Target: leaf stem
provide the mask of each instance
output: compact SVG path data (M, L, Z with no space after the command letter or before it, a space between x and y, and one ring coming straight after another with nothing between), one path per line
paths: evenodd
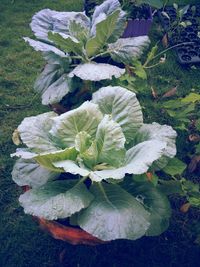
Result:
M115 209L115 207L112 203L107 196L105 191L101 183L98 183L98 185L100 189L100 190L102 193L107 202Z
M109 50L108 49L107 51L100 53L90 58L91 61L96 58L100 56L102 56L108 54L109 54Z
M155 67L163 63L159 62L150 66L143 66L143 68L148 69Z
M183 43L174 45L162 51L153 57L152 60L156 58L170 50L179 46L185 45L193 43L194 42L185 42Z
M180 181L173 175L171 175L172 179L176 181Z
M82 183L87 179L89 175L82 177L78 182L76 185L78 185Z
M82 59L83 57L76 55L78 56L70 56L71 58L76 59Z

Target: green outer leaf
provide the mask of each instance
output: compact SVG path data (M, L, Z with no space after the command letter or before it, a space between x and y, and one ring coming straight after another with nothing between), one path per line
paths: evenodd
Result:
M146 235L150 236L154 236L159 235L162 233L168 228L169 224L169 219L171 216L171 209L170 204L167 197L160 191L150 183L149 182L141 183L135 183L131 178L129 181L125 180L124 186L122 185L123 189L124 188L131 194L138 199L138 201L142 203L146 209L150 214L149 221L151 225L147 231Z
M123 69L113 65L101 63L89 62L91 63L80 64L73 70L69 73L69 77L73 77L76 76L83 80L98 81L104 80L107 79L112 79L113 77L118 78L125 73L125 69Z
M195 109L195 104L193 103L189 104L187 103L185 104L184 102L184 107L180 109L175 109L174 107L174 110L167 109L166 112L167 110L168 115L176 119L177 120L181 120L179 121L184 122L189 123L190 121L188 117L192 115ZM176 105L176 102L173 103Z
M133 175L132 177L133 181L137 183L146 182L148 181L148 178L146 173L138 175ZM125 177L127 179L125 181L128 179Z
M41 154L35 157L35 159L39 164L52 171L59 172L63 172L63 169L59 168L55 168L54 162L58 162L64 160L76 160L78 153L74 147L73 147L62 150L49 153Z
M158 186L159 190L163 193L168 196L168 195L175 194L184 195L184 192L182 188L180 180L174 181L176 180L159 180L160 184Z
M181 175L186 168L187 166L186 164L177 158L172 158L174 159L170 159L168 163L163 169L164 172L172 176L177 175L177 174Z
M88 208L80 212L78 216L78 222L81 228L102 240L107 241L118 239L125 239L123 238L134 240L144 235L147 230L149 226L148 217L149 219L149 214L138 201L135 200L132 196L117 185L103 183L101 187L96 184L92 185L91 191L95 198L91 203Z
M184 102L179 99L179 101L175 100L171 100L164 103L163 105L166 110L166 111L168 114L170 116L180 121L180 122L189 123L190 121L188 117L192 115L195 109L195 103L188 102ZM184 124L182 123L183 125L184 127Z
M39 39L48 41L48 31L53 29L53 16L58 13L57 12L53 10L48 9L44 9L37 12L33 17L30 26L36 37Z
M145 70L142 64L139 60L134 60L132 63L132 65L134 69L134 74L136 75L140 78L144 80L147 80L147 75Z
M17 156L15 157L20 157L24 159L29 159L29 160L34 158L34 157L38 155L39 154L30 151L30 149L26 148L17 148L15 153L13 153L12 152L11 157Z
M187 107L188 103L183 103L185 102L180 101L180 99L175 99L177 100L170 100L163 103L162 104L163 107L167 109L176 110L180 108L184 108L185 109Z
M148 53L147 56L145 64L147 66L149 63L150 62L153 60L156 55L156 54L158 50L158 46L159 45L155 44ZM166 12L164 12L164 14L166 14L168 16ZM163 12L161 13L163 14Z
M90 178L94 181L98 182L104 179L112 178L115 179L121 179L125 176L126 172L128 174L141 174L147 172L147 171L154 161L161 157L166 146L165 142L163 142L155 140L149 140L151 141L146 141L139 144L133 147L126 152L126 156L124 165L122 167L118 168L109 169L101 171L95 171L90 173Z
M103 114L109 114L113 117L111 118L120 125L124 134L126 138L126 142L130 142L134 137L134 135L142 125L143 121L143 117L140 105L136 97L135 93L131 92L124 88L119 86L112 87L111 85L107 87L103 87L93 94L92 102L98 104L100 109Z
M62 72L63 70L67 72L69 69L69 64L71 63L71 59L66 53L66 57L62 58L56 54L50 51L48 52L43 52L43 56L45 60L46 60L48 64L54 64L54 65L56 64L60 66L61 70Z
M86 46L86 52L89 58L97 54L100 50L106 43L106 42L112 34L115 28L120 12L120 10L117 10L112 13L112 14L107 16L106 19L97 24L96 25L96 35L87 41Z
M199 154L200 154L200 143L195 146L196 148L196 153Z
M54 26L54 31L57 32L67 34L70 32L70 25L71 21L75 21L80 24L85 28L88 29L90 28L90 18L88 18L85 14L85 12L77 12L71 11L69 12L58 12L54 17L55 21Z
M60 33L49 32L48 35L49 39L54 42L54 44L60 48L62 50L67 53L71 53L72 52L77 55L82 55L83 53L82 48L82 44L75 38L69 35L60 34Z
M99 16L101 16L103 14L108 15L112 14L115 10L120 9L121 6L119 1L117 0L109 0L105 1L101 4L95 7L95 8L92 18L92 24L95 24L95 21L98 20Z
M77 184L77 181L71 180L64 180L58 181L50 182L43 186L39 188L30 190L21 195L19 199L20 203L23 207L25 212L26 213L43 218L50 220L54 220L60 218L66 218L86 207L89 205L93 198L92 194L88 191L86 187L83 183Z
M42 53L51 52L59 56L64 58L69 56L65 54L65 53L54 46L52 45L50 45L40 41L36 41L27 37L24 37L25 42L28 42L30 46L31 46L37 51L44 52Z
M154 173L153 173L151 178L150 181L154 186L155 188L158 184L159 177Z
M119 124L113 121L110 116L106 115L100 123L97 130L96 137L97 146L99 162L107 163L111 165L112 166L116 166L116 167L120 166L123 162L125 157L125 152L124 145L126 140L121 128Z
M89 30L90 26L90 19L85 14L85 12L77 12L71 11L69 12L57 12L57 14L53 17L54 21L53 29L55 33L56 32L65 34L69 34L70 32L70 23L73 21L77 21L75 22L81 24L82 27Z
M39 187L45 184L47 181L56 179L58 177L58 173L50 171L40 166L35 160L31 159L27 160L28 159L18 159L15 164L13 168L12 174L12 178L15 182L17 184L20 186L24 186L27 185L33 188Z
M144 173L144 174L137 175L133 175L132 178L135 182L147 182L151 183L155 188L157 186L159 178L155 173L149 173L150 175L150 177L148 177L148 173Z
M200 117L198 120L197 118L195 125L197 130L200 131Z
M70 35L77 39L84 47L85 45L89 35L89 29L84 27L84 26L81 25L81 23L77 23L76 21L71 21L69 25L69 27Z
M40 74L35 82L34 86L34 90L37 92L41 93L41 94L45 92L45 91L50 85L56 81L58 77L62 74L62 69L61 71L60 65L56 64L47 64L41 74Z
M192 103L190 102L194 103L198 101L200 101L200 94L192 93L190 93L190 94L185 97L186 98L181 99L181 102L186 103Z
M27 147L34 149L34 152L42 153L47 151L50 152L58 150L57 145L52 138L52 137L49 133L50 130L53 124L53 118L57 117L57 114L53 112L48 112L39 115L25 118L18 127L18 130L23 143L27 145Z
M163 142L166 144L166 148L164 149L162 157L157 161L154 164L153 168L157 169L161 169L167 165L168 161L176 155L176 142L175 144L177 134L176 133L171 126L165 125L161 125L155 122L151 124L143 124L143 125L139 130L137 134L133 143L137 144L146 140L158 140Z
M43 94L42 97L42 103L43 105L47 105L57 103L59 103L65 95L67 95L70 90L70 86L71 78L69 78L67 74L63 74L58 80L51 84Z
M121 8L120 2L117 0L107 0L109 1L105 1L100 5L95 7L95 10L93 14L92 19L91 35L94 36L96 32L96 27L97 23L98 23L104 19L109 15L113 13L114 11L119 10L120 10L119 16L116 23L115 28L112 34L108 40L109 43L117 41L118 38L123 34L126 24L126 14Z
M188 197L188 200L191 206L198 208L200 208L200 193L196 196L194 196Z
M109 44L109 52L111 56L113 59L114 60L118 62L122 62L126 64L131 64L133 60L141 56L144 49L145 48L149 45L150 41L148 37L149 36L141 36L137 37L127 38L122 38L118 39L115 43Z
M117 41L123 34L127 24L125 23L127 23L126 12L125 13L122 9L119 14L118 19L116 23L115 28L113 32L107 41L107 43L112 43Z
M32 21L30 25L32 30L37 38L41 40L44 40L49 42L48 37L48 32L52 30L56 32L58 32L68 34L69 32L69 23L74 20L79 23L83 26L87 28L89 28L90 22L89 18L82 12L58 12L53 10L47 9L43 9L35 14L32 19Z
M103 117L103 116L99 109L97 105L94 104L87 101L78 108L70 111L61 115L54 120L54 124L50 132L50 133L62 142L63 147L73 147L75 144L75 139L76 135L82 131L84 131L88 133L93 138L95 137L98 124L99 124Z
M200 207L200 185L198 183L194 183L190 181L185 179L186 178L182 178L181 181L181 187L184 193L184 197L185 195L187 199L190 204L191 205L198 208Z

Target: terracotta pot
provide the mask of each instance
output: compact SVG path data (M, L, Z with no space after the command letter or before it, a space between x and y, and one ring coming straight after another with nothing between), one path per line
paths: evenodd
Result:
M74 227L70 225L68 226L62 224L56 221L50 221L42 218L34 217L32 218L39 223L40 228L50 234L53 238L65 241L73 245L78 245L82 244L86 245L90 245L92 246L101 244L106 243L106 242L99 239L93 236L80 228ZM29 190L31 188L28 186L24 186L23 189L24 192Z
M55 221L49 221L45 219L35 217L36 221L38 221L40 228L49 233L53 238L65 241L71 244L75 245L79 244L92 245L96 245L100 244L105 243L105 242L95 237L90 234L79 228L76 228L72 226L68 226L62 225L62 224Z

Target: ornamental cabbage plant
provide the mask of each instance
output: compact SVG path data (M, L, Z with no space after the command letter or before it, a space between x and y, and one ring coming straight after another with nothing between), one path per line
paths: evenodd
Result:
M81 81L90 81L94 82L112 79L113 77L118 78L126 72L123 64L127 64L132 62L133 58L138 58L142 53L145 47L149 46L149 38L145 36L124 39L120 38L126 25L126 13L121 9L119 0L108 0L96 7L92 17L87 17L84 12L59 12L48 9L44 9L35 14L30 25L33 32L37 40L26 37L23 39L31 45L37 51L41 51L47 63L44 69L35 82L34 89L42 95L42 104L46 105L58 103L69 93L73 93L77 87L75 81L78 77ZM121 67L111 64L113 62L123 63Z
M49 112L24 119L18 128L19 136L22 143L26 145L26 148L19 148L12 156L19 156L12 173L13 180L20 186L28 185L32 188L20 196L19 200L26 213L50 220L70 218L83 229L94 236L106 241L117 239L129 239L134 240L144 235L159 235L168 227L170 213L170 206L166 197L155 187L149 182L135 182L134 176L144 174L150 170L163 168L167 164L168 160L174 157L176 153L176 148L175 144L176 132L169 126L156 123L148 124L144 123L140 105L134 93L118 86L102 88L93 94L92 100L84 103L79 107L59 116L53 112ZM61 173L65 173L64 179Z

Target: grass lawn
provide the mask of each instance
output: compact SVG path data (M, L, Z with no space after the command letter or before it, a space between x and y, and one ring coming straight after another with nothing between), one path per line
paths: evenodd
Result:
M171 198L173 213L169 229L159 237L145 237L134 242L123 240L111 242L105 245L95 247L83 246L73 246L59 240L55 240L39 229L37 223L33 221L32 217L24 214L23 209L18 205L18 200L21 190L11 179L11 173L14 160L10 158L10 154L14 152L16 148L11 139L12 133L24 117L35 115L50 110L46 107L42 106L40 96L33 91L33 84L44 63L39 53L33 51L23 40L23 36L33 36L28 25L34 13L44 8L48 8L65 11L80 10L82 6L82 0L34 0L30 1L24 0L0 0L0 7L0 113L0 191L0 267L51 267L62 266L59 262L59 256L63 255L63 266L80 267L89 266L93 267L104 266L117 267L121 266L128 267L138 266L153 267L196 267L200 261L200 246L194 243L196 236L194 226L200 218L200 211L194 208L190 209L188 213L184 214L179 211L183 200L176 197ZM177 95L181 97L193 92L200 93L200 67L186 68L179 65L174 56L174 52L170 51L167 55L167 62L148 71L148 78L149 84L146 89L141 91L138 97L144 109L145 121L174 124L169 118L161 116L151 92L152 86L160 96L175 86L179 86ZM181 137L178 146L178 155L180 159L184 158L185 151L192 151L191 145L187 142L187 132L180 132ZM151 33L151 38L154 43L161 39L160 24L155 24Z

